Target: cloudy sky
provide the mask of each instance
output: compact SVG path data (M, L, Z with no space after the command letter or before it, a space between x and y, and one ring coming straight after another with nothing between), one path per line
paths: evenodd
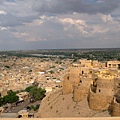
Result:
M75 48L113 48L120 47L120 0L0 0L0 50L13 50L36 49L54 49Z

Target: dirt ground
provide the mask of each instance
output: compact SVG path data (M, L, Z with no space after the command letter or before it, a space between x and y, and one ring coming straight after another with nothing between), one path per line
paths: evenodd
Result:
M39 117L45 118L44 117L48 118L59 117L110 117L110 115L108 111L103 111L101 112L92 110L89 108L87 98L86 98L79 102L74 102L72 98L73 97L72 94L64 95L62 95L62 91L58 91L58 92L48 95L42 102L40 108L38 112Z
M18 104L18 105L14 107L10 107L5 110L4 112L9 113L18 113L19 111L24 109L28 106L39 104L42 102L40 101L38 101L33 103L29 103L27 99L26 101L23 102Z

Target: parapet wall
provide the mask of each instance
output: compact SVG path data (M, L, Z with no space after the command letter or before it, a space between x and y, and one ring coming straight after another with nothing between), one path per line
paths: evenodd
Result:
M97 82L97 88L96 93L104 94L109 96L113 96L114 94L114 80L110 80L98 79Z
M66 75L65 75L63 83L63 94L68 94L73 92L73 86L72 82L67 78L69 78L69 74L68 74Z
M112 101L113 97L112 96L108 96L98 93L94 93L90 90L88 97L88 102L90 109L101 111L104 110L108 110L108 108L110 104Z
M112 88L114 84L114 80L108 80L102 79L98 79L97 82L97 86L104 88Z
M68 117L70 118L20 118L20 120L69 120L67 119L72 120L120 120L120 118L118 117L98 117L92 118L94 117L90 118L92 117L80 118L74 118ZM12 120L19 120L19 118L12 118ZM10 118L4 118L4 120L10 120ZM2 118L1 117L1 119L2 119Z
M69 80L73 83L78 84L80 80L79 76L80 70L80 68L78 67L73 67L69 68Z
M84 87L80 85L81 86L74 86L73 91L73 100L76 102L78 102L82 100L87 96L88 92L88 88Z

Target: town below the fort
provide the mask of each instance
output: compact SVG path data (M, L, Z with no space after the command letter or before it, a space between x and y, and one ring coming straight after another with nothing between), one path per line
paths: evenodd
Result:
M113 117L120 116L120 49L115 49L93 50L52 50L20 51L4 51L0 52L0 117L3 118L48 118L71 117Z

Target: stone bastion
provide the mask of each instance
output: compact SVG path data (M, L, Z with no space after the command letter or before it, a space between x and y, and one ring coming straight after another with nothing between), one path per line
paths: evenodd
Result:
M99 111L108 110L110 104L111 104L113 97L111 96L99 93L96 93L94 92L90 89L88 96L88 104L90 108L91 109Z

